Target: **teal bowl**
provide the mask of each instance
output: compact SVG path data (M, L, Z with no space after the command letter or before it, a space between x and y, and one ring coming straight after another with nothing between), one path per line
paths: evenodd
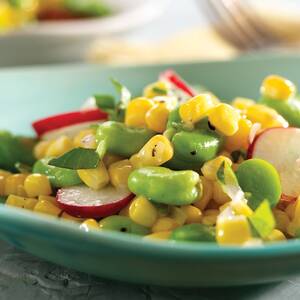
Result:
M300 241L294 240L283 243L276 243L247 248L231 247L220 247L214 244L198 243L174 243L170 241L159 242L146 240L133 236L111 232L83 232L75 225L67 222L0 205L0 238L23 250L58 264L98 276L127 282L181 287L216 286L229 286L262 283L282 280L300 273ZM78 65L45 67L22 69L3 69L0 74L2 111L0 121L0 128L6 128L18 133L30 133L30 123L34 120L54 113L76 109L84 99L96 92L112 92L108 78L113 77L117 78L129 87L137 95L146 84L155 80L160 72L167 68L172 67L191 83L205 85L223 99L231 100L234 96L257 97L259 84L264 76L271 73L281 74L300 84L300 57L286 57L250 58L227 62L221 62L112 68L92 65Z

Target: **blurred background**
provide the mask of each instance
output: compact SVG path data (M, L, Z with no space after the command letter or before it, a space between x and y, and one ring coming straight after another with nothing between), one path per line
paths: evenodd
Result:
M85 61L106 64L130 64L230 59L237 56L261 53L298 51L300 43L300 1L292 0L242 0L128 0L0 0L0 67L43 64L79 62Z

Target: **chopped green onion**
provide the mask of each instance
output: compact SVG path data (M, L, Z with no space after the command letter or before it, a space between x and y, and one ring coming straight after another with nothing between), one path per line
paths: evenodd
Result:
M70 169L74 170L85 169L92 169L97 168L98 164L99 166L100 159L99 155L92 149L79 148L75 148L68 152L57 158L50 160L48 164L56 167Z
M167 90L156 87L153 87L152 90L154 93L161 95L167 95Z
M107 149L107 145L105 139L104 139L100 141L99 141L96 151L96 152L98 155L101 160L103 158L105 154Z
M104 94L102 95L99 94L94 96L96 103L97 107L102 110L104 111L112 109L114 109L116 105L115 100L113 96Z
M111 82L112 82L117 92L120 93L120 102L118 106L119 107L122 109L125 109L130 101L131 99L131 94L129 90L125 86L115 79L113 78L111 78Z

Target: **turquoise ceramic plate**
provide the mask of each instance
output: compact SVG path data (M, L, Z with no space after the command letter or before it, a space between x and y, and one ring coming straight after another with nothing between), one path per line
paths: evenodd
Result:
M49 218L2 206L0 206L0 237L26 251L56 263L98 276L131 282L176 286L225 286L258 283L281 280L300 273L300 241L294 240L286 243L270 244L263 247L247 248L219 247L215 245L162 242L152 242L124 234L104 232L96 232L84 233L75 226ZM218 95L228 100L237 95L252 97L257 96L259 83L266 74L279 73L300 84L300 58L286 57L287 58L247 59L228 62L189 64L170 66L161 66L113 68L86 65L4 70L0 72L0 102L2 107L0 122L0 128L7 128L20 133L28 133L30 121L54 113L77 108L85 98L96 92L112 92L108 78L113 76L121 80L137 94L145 84L155 80L159 72L168 67L174 67L184 78L193 83L200 83L210 88Z

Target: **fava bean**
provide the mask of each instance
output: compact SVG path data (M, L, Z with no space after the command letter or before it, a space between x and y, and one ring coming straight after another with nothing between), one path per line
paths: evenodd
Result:
M170 238L172 240L178 241L199 242L216 242L216 233L215 227L207 225L201 224L190 224L177 228L171 233Z

